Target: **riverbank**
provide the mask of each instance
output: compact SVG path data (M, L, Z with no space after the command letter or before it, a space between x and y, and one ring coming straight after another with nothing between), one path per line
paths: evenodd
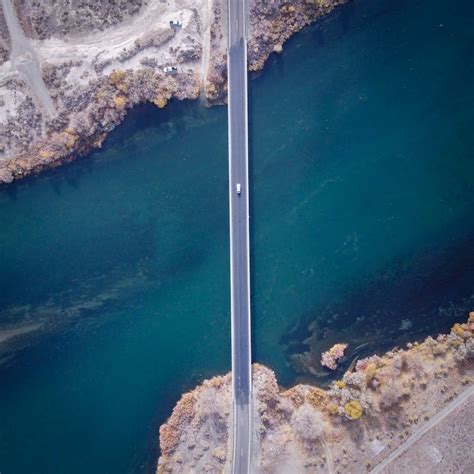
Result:
M66 4L47 12L47 1L31 7L23 5L15 10L10 0L4 0L0 23L1 41L0 87L0 183L7 183L75 159L101 147L109 132L122 122L129 109L140 103L151 102L162 109L169 101L202 98L208 104L223 103L226 97L226 80L227 16L225 0L176 0L165 4L155 2L145 5L139 0L130 3L124 13L121 4L102 12L102 21L95 19L94 2L85 2L83 8L89 21L77 25L68 15ZM251 3L249 35L249 70L254 71L261 69L271 52L281 52L284 43L291 35L330 11L345 0L330 0L310 2L306 0L285 3L256 0ZM172 64L178 68L176 73L167 74L162 69ZM177 28L169 25L173 19L182 23Z
M409 343L404 349L396 348L380 356L376 355L354 362L353 366L327 390L308 385L300 384L286 390L279 388L274 372L266 367L255 363L253 372L254 410L253 418L255 432L253 466L255 472L283 473L288 472L369 472L386 459L414 435L413 443L439 421L437 415L445 408L448 421L451 412L474 394L474 311L465 324L455 324L449 334L426 338L424 342ZM207 381L181 398L168 421L160 429L160 446L162 455L158 463L157 473L178 472L221 472L229 467L231 459L231 443L227 434L232 432L231 407L231 373ZM461 424L450 428L465 445L466 450L459 454L459 448L448 442L448 449L440 451L436 447L437 440L442 440L442 433L431 432L431 452L427 456L427 462L432 466L456 466L457 472L462 472L474 462L466 440L470 439L468 425ZM465 394L459 404L453 402L459 394Z
M318 356L335 342L349 343L338 379L356 355L361 358L447 331L473 308L474 248L471 134L473 89L468 80L473 3L465 0L449 10L444 2L428 0L406 3L389 0L358 0L289 39L281 55L272 55L257 79L250 81L249 105L252 113L252 259L255 360L273 369L281 386L326 384L327 378L295 371L292 355L311 351ZM230 368L228 212L227 162L226 107L203 108L198 101L173 101L164 110L148 104L134 108L93 156L0 189L2 328L44 322L43 328L5 342L12 349L0 365L0 454L3 472L55 473L60 468L70 474L88 472L155 473L158 455L158 431L181 396L215 374L225 374ZM316 328L321 338L304 343ZM131 291L124 291L123 280L132 282Z

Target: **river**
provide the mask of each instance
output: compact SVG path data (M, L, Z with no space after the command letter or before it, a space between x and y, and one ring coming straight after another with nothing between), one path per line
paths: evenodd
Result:
M281 55L271 57L265 70L250 80L252 286L254 359L273 367L285 387L302 379L324 384L330 377L318 367L314 375L291 364L294 356L309 349L324 350L333 339L349 343L349 357L384 350L405 341L444 331L473 308L474 256L473 67L474 5L467 0L452 5L436 0L356 0L290 40ZM107 140L104 148L72 164L0 189L0 473L153 473L156 461L159 425L164 422L181 394L212 374L226 373L230 367L229 269L226 107L203 108L198 102L172 103L164 111L146 105L135 109ZM14 329L23 333L12 339Z

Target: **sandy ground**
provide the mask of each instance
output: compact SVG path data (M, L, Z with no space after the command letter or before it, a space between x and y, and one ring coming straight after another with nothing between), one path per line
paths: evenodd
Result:
M88 83L91 64L108 63L99 74L106 75L117 69L138 69L142 67L140 61L148 56L152 56L157 62L160 67L176 63L176 57L171 50L186 44L201 43L201 21L209 16L207 0L176 0L165 3L150 2L141 13L139 17L133 17L118 25L112 27L105 31L65 40L54 38L42 41L36 41L35 45L39 55L51 64L63 63L69 60L83 63L69 73L71 80L83 85ZM182 22L182 27L177 29L175 34L166 44L154 43L124 59L120 59L124 52L132 51L138 41L145 43L156 34L160 35L170 30L169 20L178 20ZM200 64L199 60L185 66L191 68L198 68ZM202 18L196 18L197 11L201 12Z
M385 462L372 471L371 474L422 474L428 472L434 474L457 473L474 473L474 454L472 450L472 436L474 432L474 386L471 386L450 403L445 409L424 426L420 427L419 431L408 440Z

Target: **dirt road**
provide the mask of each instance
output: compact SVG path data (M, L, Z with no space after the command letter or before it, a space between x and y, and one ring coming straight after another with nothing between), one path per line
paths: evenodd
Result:
M29 86L42 111L49 117L55 115L55 108L45 84L41 72L39 59L36 51L30 40L26 38L19 22L11 0L1 0L5 19L12 43L10 61L14 72L18 72L24 79Z
M448 416L459 406L468 400L472 396L474 395L474 385L472 385L457 397L448 404L445 408L423 425L416 431L402 444L394 451L381 463L372 470L369 474L379 474L403 453L406 451L424 435Z

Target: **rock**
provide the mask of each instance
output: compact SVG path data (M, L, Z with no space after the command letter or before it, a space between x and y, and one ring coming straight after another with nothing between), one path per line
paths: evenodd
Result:
M347 344L338 343L333 345L330 349L322 354L321 365L325 366L334 371L337 367L337 361L344 356L344 353L347 347Z

